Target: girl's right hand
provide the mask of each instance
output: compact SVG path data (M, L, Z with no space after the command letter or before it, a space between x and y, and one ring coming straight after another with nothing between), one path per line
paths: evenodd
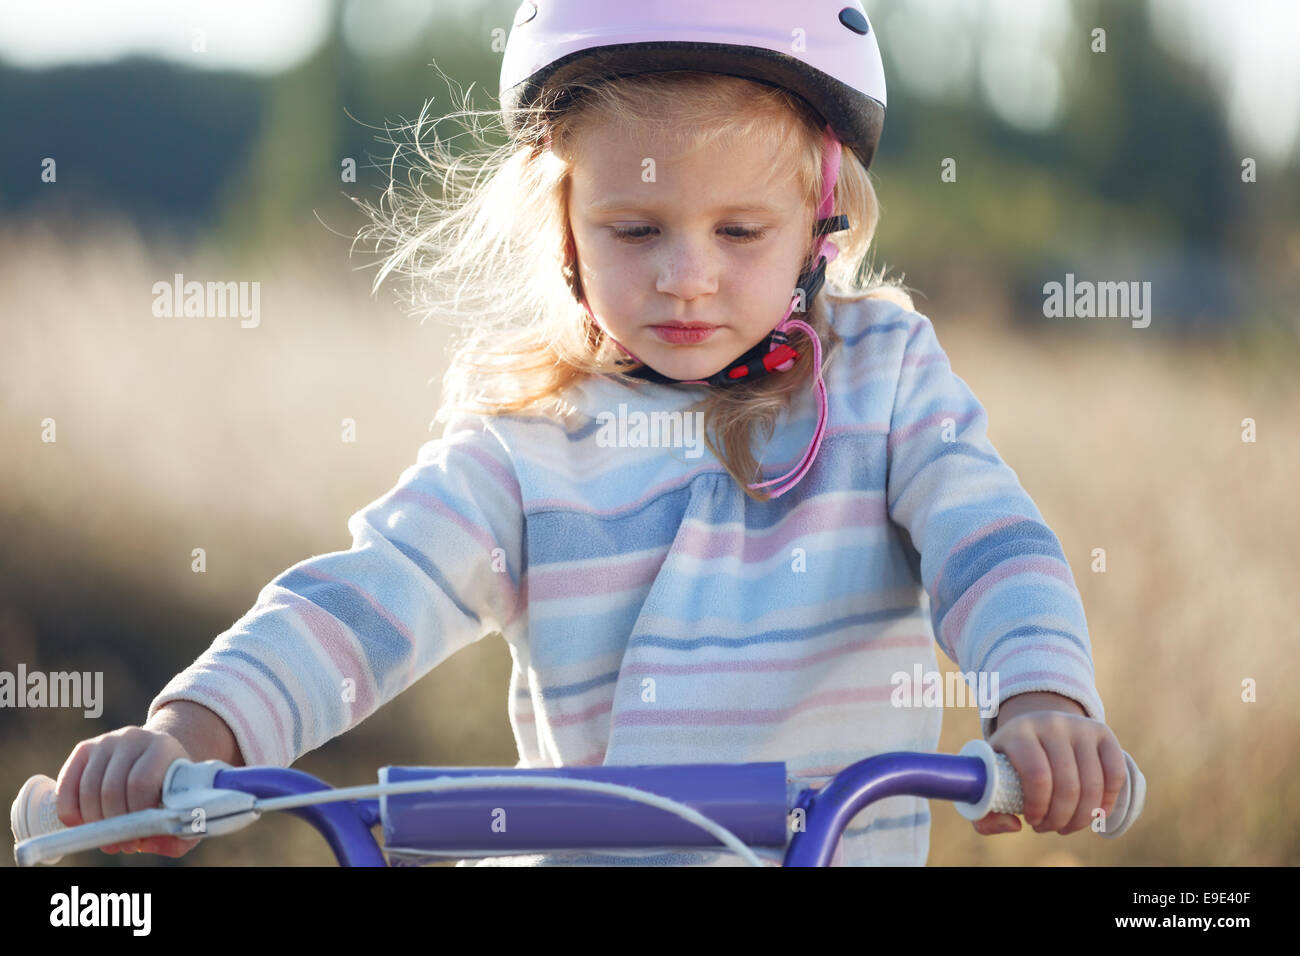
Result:
M60 771L56 786L56 808L58 817L66 826L74 826L124 814L161 806L163 780L170 764L178 758L192 759L178 740L170 734L137 726L130 726L79 742ZM163 835L103 846L103 852L149 852L175 858L184 855L201 840Z

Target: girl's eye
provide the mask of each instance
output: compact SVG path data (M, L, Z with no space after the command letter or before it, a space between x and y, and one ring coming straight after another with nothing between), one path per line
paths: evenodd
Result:
M757 240L763 236L767 230L766 227L751 228L738 226L723 227L724 232L728 237L743 243ZM616 238L621 241L632 242L647 238L648 234L642 230L652 230L656 227L644 226L637 226L628 228L610 227Z
M746 227L732 226L724 228L731 230L736 230L738 233L728 233L732 237L746 242L756 240L762 237L766 231L766 227L750 228Z
M617 239L624 241L636 240L646 238L645 234L639 231L652 228L647 226L639 226L629 228L609 227Z

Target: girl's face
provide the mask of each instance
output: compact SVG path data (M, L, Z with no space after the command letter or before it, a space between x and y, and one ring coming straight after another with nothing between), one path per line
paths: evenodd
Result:
M583 135L583 150L572 171L568 208L582 287L591 310L618 341L656 371L675 379L700 380L717 372L764 338L789 308L801 267L810 249L813 210L802 201L794 175L783 168L776 146L739 147L716 141L690 155L667 161L652 143L625 128L588 126ZM716 327L707 336L663 334L655 327L675 321Z

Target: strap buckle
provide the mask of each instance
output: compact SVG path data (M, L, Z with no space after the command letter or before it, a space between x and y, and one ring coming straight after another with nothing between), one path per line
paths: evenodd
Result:
M846 214L838 214L826 218L818 219L814 229L814 236L817 237L850 229L850 224Z

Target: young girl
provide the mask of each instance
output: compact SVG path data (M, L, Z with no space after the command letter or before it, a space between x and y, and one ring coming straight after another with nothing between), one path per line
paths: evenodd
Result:
M911 704L894 675L937 672L935 639L964 672L996 677L998 713L982 715L982 732L1024 776L1026 818L1038 831L1074 832L1111 808L1128 771L1095 688L1084 609L1058 540L987 438L985 410L950 366L931 325L900 288L863 271L879 212L868 170L881 132L886 91L874 32L854 1L660 0L652 5L543 0L520 6L504 57L501 92L509 144L482 164L420 150L442 177L441 196L391 189L373 235L394 251L379 275L406 274L427 313L465 318L468 333L445 381L443 438L427 443L391 491L351 517L352 549L303 560L265 586L254 606L151 702L146 724L80 743L60 773L58 808L69 825L158 804L163 771L176 756L283 767L356 725L463 646L500 632L514 657L507 704L522 767L781 761L808 786L875 752L936 750L942 710ZM837 864L922 864L928 855L929 807L921 798L891 797L860 813L843 835ZM509 862L735 864L729 852L512 857ZM1015 816L994 814L974 824L981 834L1020 828ZM142 840L145 849L179 856L195 841Z

